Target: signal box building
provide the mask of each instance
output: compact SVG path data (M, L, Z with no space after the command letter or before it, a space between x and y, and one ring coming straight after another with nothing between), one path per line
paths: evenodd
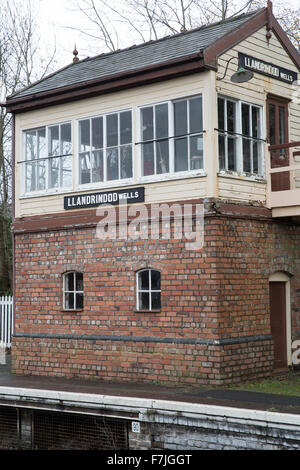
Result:
M267 8L155 41L87 59L79 60L8 98L6 104L14 119L14 281L15 327L12 349L12 368L16 374L91 378L106 380L177 384L223 384L262 377L295 365L292 346L300 336L300 172L299 55L274 17L270 2ZM189 214L191 231L196 232L198 208L203 210L204 224L203 243L190 248L186 232L181 238L174 231L182 214ZM164 212L157 219L157 232L140 237L140 227L151 219L150 210L162 204ZM99 221L107 220L109 210L115 225L113 232L99 229ZM132 230L134 219L139 221Z

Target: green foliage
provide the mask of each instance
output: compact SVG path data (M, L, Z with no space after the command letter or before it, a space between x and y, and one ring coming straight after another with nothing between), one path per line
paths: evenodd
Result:
M292 371L284 374L276 375L267 379L251 383L244 384L236 387L230 387L238 390L265 393L285 395L286 396L300 396L300 372Z

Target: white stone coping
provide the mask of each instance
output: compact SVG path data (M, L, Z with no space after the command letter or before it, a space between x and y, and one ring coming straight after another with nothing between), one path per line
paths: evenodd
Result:
M64 411L67 412L67 406L77 406L79 409L84 407L100 410L131 413L138 413L140 421L145 421L152 420L147 418L156 414L197 419L206 417L207 419L222 418L243 420L250 424L255 424L281 426L292 426L300 429L300 415L294 414L221 406L186 402L182 401L174 401L146 398L72 392L36 389L0 386L0 405L2 400L12 401L14 406L22 406L21 401L31 401L35 403L35 408L45 409L45 405L50 404L59 404L65 406Z

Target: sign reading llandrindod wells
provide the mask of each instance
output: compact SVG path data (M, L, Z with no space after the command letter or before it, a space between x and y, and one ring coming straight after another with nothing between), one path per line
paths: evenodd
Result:
M124 190L115 190L97 193L86 194L65 196L64 199L64 210L77 209L91 207L96 207L105 204L112 204L116 205L126 201L127 203L144 202L144 187L140 187L136 188L132 188Z
M238 57L240 66L258 73L292 84L293 82L297 81L297 73L291 70L286 69L282 67L256 58L239 52Z

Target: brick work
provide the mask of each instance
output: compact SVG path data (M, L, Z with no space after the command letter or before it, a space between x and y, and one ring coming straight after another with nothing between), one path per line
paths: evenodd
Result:
M292 331L294 337L298 336L299 318L296 306L300 300L300 255L300 227L291 223L273 221L253 209L246 216L216 211L207 215L205 222L205 245L201 251L185 250L185 240L100 240L95 237L95 227L73 228L62 230L15 234L16 300L15 336L13 340L13 372L20 374L46 375L91 378L97 377L106 380L143 381L195 385L201 383L215 385L266 376L271 373L273 359L270 332L268 278L275 270L291 273ZM135 272L145 266L161 270L162 282L162 307L160 312L136 312ZM62 274L70 269L84 272L84 311L71 312L62 310Z

